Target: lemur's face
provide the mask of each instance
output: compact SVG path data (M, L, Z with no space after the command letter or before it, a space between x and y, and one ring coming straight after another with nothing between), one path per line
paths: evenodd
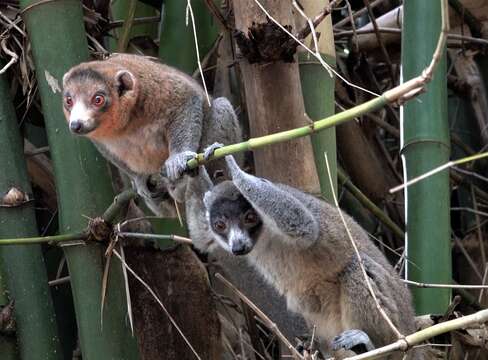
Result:
M95 71L90 69L82 69L72 71L65 76L63 87L63 106L65 115L71 132L78 135L87 135L91 132L96 130L100 123L101 115L107 111L110 107L112 102L110 89L105 82L102 75Z
M249 253L253 248L256 242L262 227L262 222L259 216L248 201L240 194L235 199L231 199L223 197L215 200L207 210L207 219L212 232L215 238L221 247L227 251L235 255L243 255Z
M115 73L97 65L101 62L90 63L78 65L65 74L63 81L63 110L71 132L77 135L83 135L94 138L106 136L112 136L126 126L126 119L131 111L128 102L133 102L132 96L123 96L134 89L135 79L129 71L121 71Z

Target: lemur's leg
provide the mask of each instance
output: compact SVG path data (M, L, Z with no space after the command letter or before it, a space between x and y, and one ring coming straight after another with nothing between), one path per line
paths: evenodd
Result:
M161 173L172 181L179 179L187 169L187 161L196 155L202 134L203 108L203 99L199 96L193 96L188 101L181 111L177 114L168 126L169 156L164 165Z
M292 240L294 244L298 244L302 246L310 246L319 238L319 226L318 222L310 211L297 199L292 195L280 189L269 181L264 179L253 176L242 171L237 164L232 156L226 156L227 165L234 184L242 194L252 205L261 217L263 222L267 222L271 226L278 232L283 233L285 240Z
M365 278L357 258L353 255L339 277L339 282L341 286L341 310L342 322L347 330L334 339L332 344L335 349L341 348L350 349L357 352L361 344L364 350L372 350L375 346L383 346L396 340L395 334L377 308L376 302L367 287ZM361 252L361 256L368 280L380 305L393 323L399 326L401 313L398 308L398 301L394 298L395 294L391 293L396 288L393 281L401 281L392 277L385 268L366 253Z

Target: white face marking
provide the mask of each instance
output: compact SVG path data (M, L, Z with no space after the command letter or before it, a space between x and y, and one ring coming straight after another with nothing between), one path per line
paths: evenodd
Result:
M74 105L72 109L70 114L69 123L71 124L72 121L80 121L83 125L83 127L88 128L92 128L94 124L93 114L91 110L88 108L86 106L82 101L77 101Z
M237 227L232 227L229 232L228 239L228 243L231 250L233 246L233 245L240 242L248 236L239 228Z

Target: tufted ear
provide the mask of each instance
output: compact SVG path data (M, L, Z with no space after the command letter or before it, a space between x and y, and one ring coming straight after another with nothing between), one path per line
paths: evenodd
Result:
M63 84L63 89L66 85L66 83L69 76L71 72L72 71L67 71L63 76L62 82Z
M126 93L134 90L136 86L137 81L135 77L130 71L126 70L121 70L116 73L115 78L115 84L116 84L119 96L123 96Z

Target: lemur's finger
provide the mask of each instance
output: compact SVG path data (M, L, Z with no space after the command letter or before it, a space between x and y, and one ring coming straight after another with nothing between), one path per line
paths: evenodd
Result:
M205 148L204 151L204 159L207 160L213 155L214 155L215 150L224 146L224 144L216 142L211 145Z

